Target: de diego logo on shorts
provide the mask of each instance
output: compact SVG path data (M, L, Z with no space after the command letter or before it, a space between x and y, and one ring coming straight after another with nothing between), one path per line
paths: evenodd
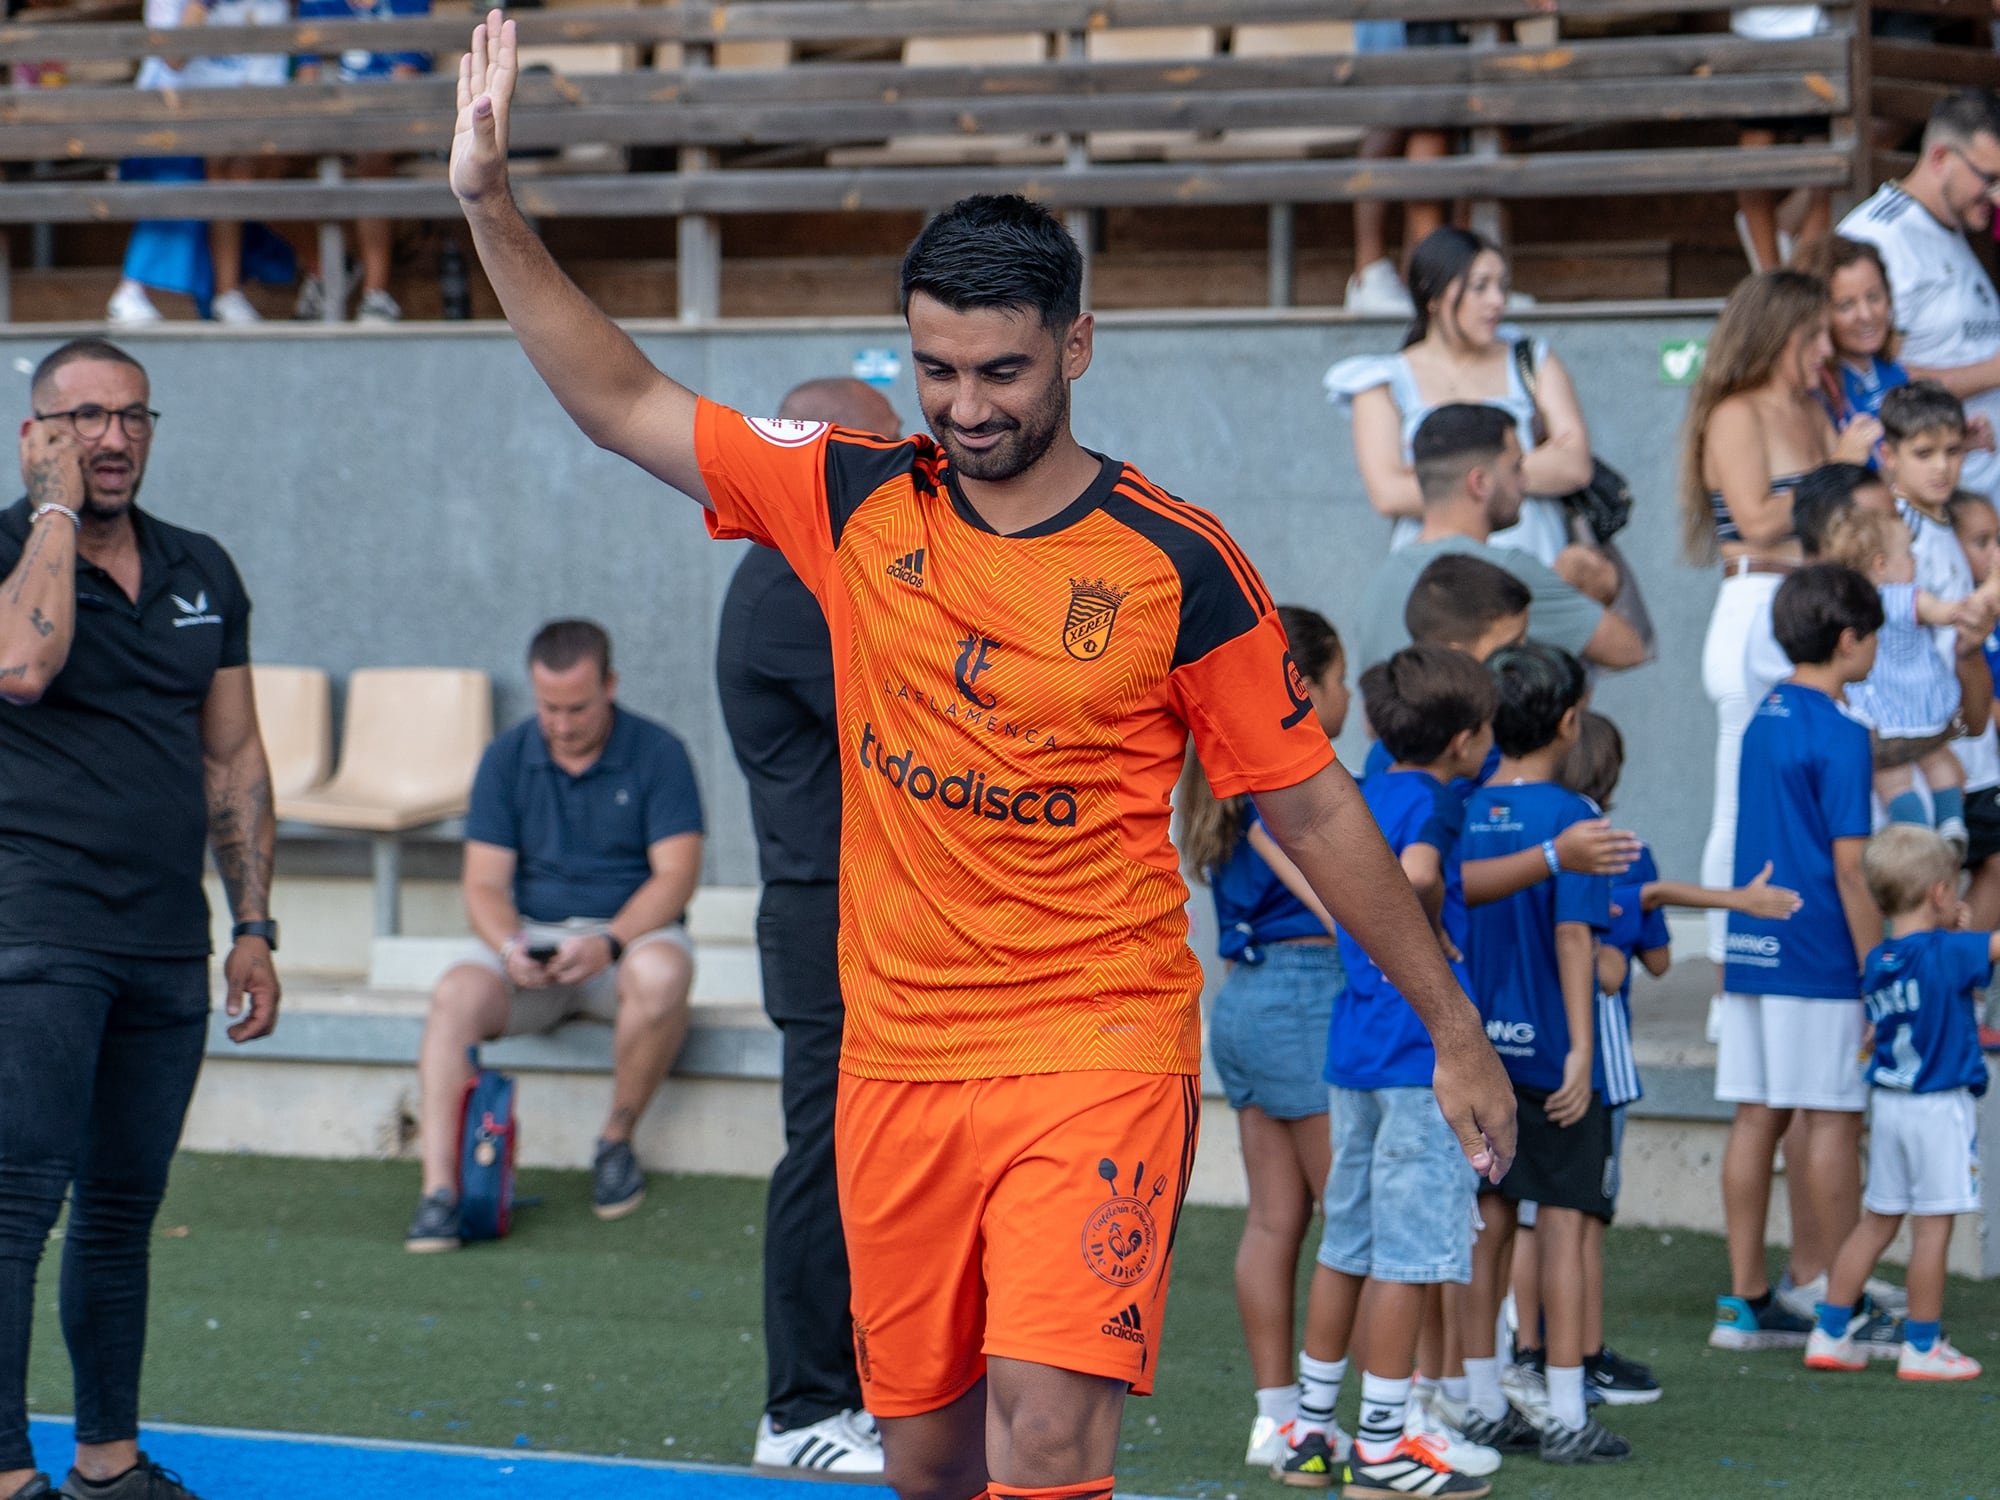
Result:
M1158 1225L1150 1206L1167 1188L1164 1173L1156 1177L1145 1202L1136 1197L1144 1180L1145 1169L1143 1161L1135 1168L1130 1193L1119 1192L1119 1168L1109 1157L1099 1161L1098 1171L1113 1195L1089 1214L1080 1241L1084 1260L1096 1277L1116 1287L1130 1287L1146 1279L1160 1249Z

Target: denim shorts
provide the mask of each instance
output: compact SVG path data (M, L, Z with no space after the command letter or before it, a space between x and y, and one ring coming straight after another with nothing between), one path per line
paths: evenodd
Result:
M1334 999L1346 983L1338 948L1331 944L1294 942L1265 944L1261 963L1235 963L1216 998L1210 1019L1209 1052L1232 1109L1254 1107L1275 1119L1290 1120L1325 1114L1328 1104L1322 1068Z
M1476 1177L1437 1105L1432 1090L1423 1086L1354 1091L1336 1086L1329 1088L1333 1162L1325 1196L1323 1237L1316 1259L1335 1272L1389 1282L1421 1284L1470 1282Z

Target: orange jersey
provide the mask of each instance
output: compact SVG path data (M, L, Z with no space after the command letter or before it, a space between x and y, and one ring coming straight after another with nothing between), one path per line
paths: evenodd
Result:
M695 438L715 536L753 538L779 548L822 604L830 626L843 765L839 967L846 1010L843 1068L866 1078L946 1080L1081 1070L1198 1072L1200 964L1186 944L1186 890L1170 835L1170 799L1190 732L1217 796L1296 785L1333 760L1269 597L1256 573L1213 517L1160 491L1129 466L1107 459L1096 482L1060 515L1017 536L995 534L965 500L942 450L926 436L893 441L808 423L755 420L703 400Z

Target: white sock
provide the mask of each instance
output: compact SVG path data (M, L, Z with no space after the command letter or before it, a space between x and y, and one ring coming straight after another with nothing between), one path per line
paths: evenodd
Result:
M1582 1366L1562 1367L1551 1365L1547 1369L1547 1386L1553 1420L1568 1430L1579 1430L1586 1424L1586 1410Z
M1411 1378L1392 1379L1364 1371L1357 1454L1366 1461L1377 1462L1388 1458L1402 1438L1412 1385Z
M1299 1405L1299 1387L1296 1382L1281 1386L1258 1389L1255 1393L1258 1415L1269 1419L1281 1427L1294 1421L1297 1417Z
M1457 1377L1442 1377L1439 1384L1442 1395L1448 1400L1462 1406L1469 1401L1469 1382L1465 1375Z
M1348 1365L1347 1359L1329 1362L1313 1359L1302 1351L1299 1358L1300 1390L1298 1426L1294 1439L1301 1439L1311 1431L1326 1435L1333 1426L1333 1414Z
M1418 1371L1413 1377L1411 1399L1426 1404L1430 1398L1436 1395L1439 1389L1439 1381Z
M1467 1400L1471 1408L1486 1420L1496 1421L1504 1417L1509 1408L1500 1384L1498 1357L1476 1358L1468 1356L1463 1360L1467 1390Z

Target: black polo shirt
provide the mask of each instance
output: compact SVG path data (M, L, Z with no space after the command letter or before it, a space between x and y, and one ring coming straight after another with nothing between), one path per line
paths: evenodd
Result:
M202 882L208 827L200 717L216 671L249 662L249 599L229 555L212 539L135 510L131 512L143 569L136 606L104 571L78 558L76 625L68 661L36 705L0 704L0 943L50 942L125 956L194 957L210 952L208 908ZM0 512L0 577L13 570L26 544L31 516L26 498Z
M779 552L767 547L753 546L742 560L726 594L719 626L716 669L721 706L736 757L748 783L763 882L835 882L838 878L841 807L840 767L830 637L821 606Z

